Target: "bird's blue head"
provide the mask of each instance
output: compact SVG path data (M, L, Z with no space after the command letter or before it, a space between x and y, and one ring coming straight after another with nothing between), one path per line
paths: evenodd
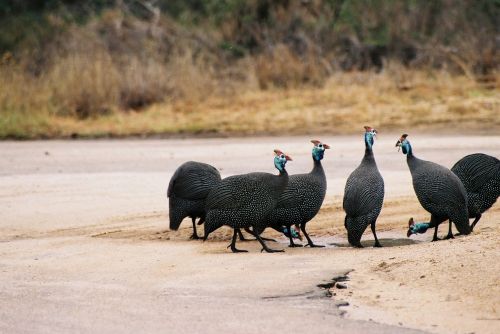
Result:
M403 134L397 142L395 146L402 149L402 153L406 155L409 154L411 154L412 151L410 143L407 139L408 134Z
M321 142L317 140L311 140L311 141L314 145L312 152L313 159L316 161L318 161L322 160L324 155L325 149L330 149L330 146Z
M427 223L415 223L413 219L414 218L410 218L408 225L407 237L409 237L413 234L422 234L426 232L429 227L429 224Z
M374 143L374 140L377 134L377 130L369 126L364 126L365 130L365 137L364 135L365 142L365 146L371 150Z
M281 172L283 172L285 168L287 161L291 161L292 160L291 157L285 154L281 151L277 149L275 149L274 152L275 153L274 162L275 167Z

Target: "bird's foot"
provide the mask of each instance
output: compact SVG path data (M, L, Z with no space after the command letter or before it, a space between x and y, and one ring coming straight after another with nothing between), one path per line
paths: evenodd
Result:
M275 239L262 237L260 238L265 241L277 242Z
M440 238L436 237L431 240L433 242L441 240Z
M320 245L312 243L309 243L307 244L303 247L307 247L308 246L312 248L321 248L325 247L324 245Z
M453 239L454 239L454 235L450 233L450 234L447 235L444 239L444 240Z
M261 252L266 251L268 253L284 252L284 250L278 250L267 248L263 248L262 247Z
M231 248L231 251L234 253L248 252L248 250L244 250L238 249L233 245L231 244L226 248Z
M296 247L303 247L303 245L299 244L294 244L296 243L292 244L289 244L288 248L289 247L293 248Z
M379 248L384 247L378 242L377 241L374 245L374 247Z
M191 240L197 240L201 239L198 235L193 233L190 237Z

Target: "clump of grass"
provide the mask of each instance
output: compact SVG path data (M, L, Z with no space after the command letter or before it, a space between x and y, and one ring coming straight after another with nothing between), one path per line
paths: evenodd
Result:
M102 52L98 52L90 57L76 54L72 54L63 58L57 59L51 69L40 80L45 82L50 88L50 99L57 115L68 116L75 116L78 118L84 118L93 117L111 112L112 108L117 105L120 97L120 77L117 69L107 54Z
M258 81L261 88L266 89L271 87L294 88L307 84L319 86L323 84L330 73L327 66L319 61L311 52L300 57L291 51L289 47L283 44L279 44L270 51L259 55L255 60L255 70Z

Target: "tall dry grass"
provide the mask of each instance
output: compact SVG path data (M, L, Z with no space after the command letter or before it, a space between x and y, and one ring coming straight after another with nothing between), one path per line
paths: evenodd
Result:
M448 2L433 4L369 1L364 12L364 3L359 1L311 2L235 1L229 11L221 12L222 21L214 26L206 16L194 25L184 25L159 11L145 15L135 13L130 1L108 6L83 24L66 24L56 14L48 16L52 25L60 28L53 38L47 38L48 43L33 49L27 48L13 57L7 52L0 62L0 137L31 138L78 135L89 136L141 134L216 133L274 133L278 131L289 133L303 133L309 131L347 131L358 123L378 119L379 124L392 127L408 124L441 126L447 122L458 121L478 130L481 118L487 126L499 126L492 114L498 110L498 53L491 41L491 28L478 21L468 22L465 9L472 4L453 5ZM467 33L450 36L446 35L454 25L463 26ZM384 26L386 16L391 16L395 22ZM446 9L450 6L456 8L448 17ZM183 4L193 15L197 10ZM441 18L446 19L438 26L435 21ZM415 13L419 6L423 7L423 13ZM479 36L475 31L477 27L483 27ZM408 35L407 31L415 31L418 36ZM404 53L409 50L417 53L409 56ZM443 44L448 37L452 45Z
M381 73L365 72L337 73L328 78L322 87L270 88L265 90L255 89L221 95L211 95L198 99L179 99L156 103L139 112L111 112L101 117L77 118L50 114L41 118L45 123L26 124L26 118L16 119L24 126L17 136L37 138L45 136L69 137L74 136L93 137L97 136L160 135L184 135L189 134L218 135L246 135L267 134L286 135L316 133L340 134L353 132L365 123L378 127L382 132L420 129L424 131L497 132L500 127L500 90L487 88L465 76L455 76L445 72L407 70L397 65L390 65ZM13 132L3 136L14 137Z

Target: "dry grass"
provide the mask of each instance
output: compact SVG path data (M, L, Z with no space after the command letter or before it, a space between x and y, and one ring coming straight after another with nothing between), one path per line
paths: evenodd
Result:
M365 72L342 73L334 75L321 87L308 86L300 88L260 90L256 88L247 89L241 94L212 95L204 98L201 92L214 83L208 79L195 81L200 73L173 76L185 80L174 84L185 89L185 96L178 99L156 103L140 112L124 112L112 107L111 101L119 98L119 92L128 92L133 100L133 92L140 91L144 76L142 70L130 66L128 74L132 79L121 82L111 75L103 76L98 73L108 66L104 63L95 63L82 74L70 64L64 65L68 69L64 72L52 73L49 81L54 87L38 87L39 83L35 80L27 82L2 76L2 80L17 83L16 89L4 90L0 93L0 102L4 106L0 123L0 137L17 137L26 138L79 136L86 137L144 135L171 135L196 134L235 135L327 133L348 133L366 121L375 126L398 130L410 127L433 130L445 130L451 127L455 130L474 131L497 131L500 127L500 87L488 88L464 76L453 76L445 72L408 71L400 67L390 66L380 74ZM71 114L50 111L50 100L58 97L68 105L77 103L85 108L86 94L95 94L100 97L100 106L111 105L106 113L100 117L81 118L71 117ZM31 105L23 105L22 112L9 112L8 100L28 101ZM80 90L78 82L92 81L93 92ZM62 78L65 73L68 78L64 87L57 87L58 78ZM178 64L176 71L193 70L190 66ZM41 94L25 98L31 90L37 91ZM152 100L162 101L162 97L152 94ZM152 64L149 73L154 76ZM193 91L187 91L192 82ZM37 104L43 107L34 109Z
M46 25L55 29L43 39L2 55L0 61L0 138L42 138L46 137L205 134L223 135L325 133L347 133L364 122L388 128L416 127L438 129L453 126L473 131L498 129L500 75L488 23L468 20L465 9L471 7L485 18L492 16L486 9L479 9L469 4L450 14L445 8L457 6L445 3L442 12L423 4L424 15L414 22L410 5L397 4L371 5L370 10L363 1L344 9L346 17L355 20L348 24L340 19L334 26L326 24L335 13L335 8L325 2L274 4L265 8L270 20L254 21L260 16L257 4L252 2L228 10L222 27L204 20L192 25L181 24L172 17L152 12L146 15L130 4L105 7L99 15L90 15L84 24L66 24L55 14L47 19ZM454 36L454 48L442 50L431 39L416 49L412 40L404 42L405 31L418 31L427 24L425 13L447 18L455 31L457 26L466 26L470 40ZM366 41L351 39L350 25L359 22L371 22L363 28ZM370 27L386 22L386 14L394 18L391 22L397 29L373 35ZM435 28L437 36L452 38L443 24ZM418 53L412 61L401 53L406 46ZM377 51L371 46L378 41L387 46Z

